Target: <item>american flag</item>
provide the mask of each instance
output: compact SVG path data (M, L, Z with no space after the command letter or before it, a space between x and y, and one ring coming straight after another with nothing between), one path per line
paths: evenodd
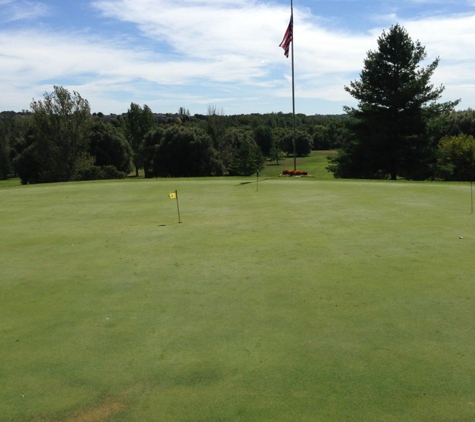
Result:
M288 58L289 54L289 50L290 44L293 40L293 16L291 16L289 24L285 33L282 41L279 46L283 48L284 50L284 55Z

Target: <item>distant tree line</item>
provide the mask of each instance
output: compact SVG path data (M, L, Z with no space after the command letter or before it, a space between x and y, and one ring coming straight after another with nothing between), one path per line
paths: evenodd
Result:
M114 116L90 113L88 103L77 93L70 93L62 87L55 87L54 92L45 95L44 100L33 102L31 111L13 112L0 112L0 179L19 176L23 183L123 178L132 172L136 175L142 168L146 177L176 177L226 175L251 175L266 162L279 162L285 155L293 156L293 119L291 114L277 113L228 116L214 111L206 115L191 115L183 108L180 113L166 115L153 113L149 107L132 103L125 114ZM427 137L436 152L430 155L433 171L427 178L446 180L472 180L475 163L475 110L468 109L464 111L451 111L430 119L427 125ZM353 143L355 135L353 126L357 120L347 115L309 115L297 114L296 119L296 155L304 157L314 150L340 150L339 160ZM362 177L355 173L345 174L346 168L332 168L336 177ZM54 101L58 101L58 107L52 107ZM64 101L71 102L67 108ZM379 177L376 173L369 176Z
M226 116L224 112L210 106L206 115L192 115L182 106L176 114L156 114L146 105L130 104L128 111L120 115L91 114L89 103L77 92L70 92L63 87L55 86L52 92L45 94L42 100L33 100L28 111L17 112L5 111L0 113L0 179L19 176L23 184L34 183L121 178L143 169L145 177L180 177L224 175L252 175L263 166L266 160L277 163L286 155L293 155L293 118L291 114L275 113ZM344 141L346 129L346 116L308 116L299 113L296 117L296 155L305 157L314 149L338 148Z
M435 87L429 82L439 62L438 58L424 68L419 65L427 58L426 50L418 41L414 42L403 27L396 24L378 38L378 50L368 52L360 78L344 88L359 102L356 108L346 107L343 115L296 115L280 113L228 115L210 105L207 115L192 114L183 106L174 114L156 114L146 105L130 104L128 111L120 115L91 114L88 101L79 94L57 86L41 100L33 100L28 111L0 113L0 180L18 175L24 184L33 183L114 178L124 178L133 171L137 176L142 168L146 177L239 176L251 175L261 168L266 161L279 163L284 155L306 156L313 150L338 150L337 154L329 158L328 170L336 177L393 179L402 178L417 180L473 180L475 176L475 110L454 111L460 100L438 103L445 87Z

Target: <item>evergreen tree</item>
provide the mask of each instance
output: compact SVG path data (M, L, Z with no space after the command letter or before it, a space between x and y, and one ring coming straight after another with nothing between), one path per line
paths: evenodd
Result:
M358 100L358 108L345 108L346 112L355 119L353 129L355 136L354 140L343 146L341 152L332 161L328 168L336 174L345 177L390 178L394 180L398 176L414 179L428 178L436 158L436 147L429 142L426 132L428 119L441 113L451 111L460 101L438 103L445 86L435 88L429 82L440 61L438 57L425 68L419 65L427 56L426 50L418 41L414 42L403 27L395 25L378 38L378 50L369 51L359 80L353 81L344 89Z

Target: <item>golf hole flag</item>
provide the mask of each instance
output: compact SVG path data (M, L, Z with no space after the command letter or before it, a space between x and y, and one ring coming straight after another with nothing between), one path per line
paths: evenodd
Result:
M173 191L175 192L169 193L169 199L175 199L176 201L178 217L178 223L181 223L180 212L179 208L178 195L177 190Z

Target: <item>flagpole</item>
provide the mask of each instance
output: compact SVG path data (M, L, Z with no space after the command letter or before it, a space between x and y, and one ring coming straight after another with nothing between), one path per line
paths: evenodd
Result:
M295 95L294 72L294 37L295 31L294 33L293 10L293 0L291 0L291 10L292 32L291 52L292 70L292 102L293 124L293 145L294 171L296 171L296 127L295 104Z
M177 207L178 219L178 223L181 223L180 212L179 207L178 194L176 189L175 191L176 201Z
M293 130L292 141L293 145L294 171L296 170L296 125L295 102L295 87L294 56L294 45L293 4L293 0L291 0L291 15L289 24L285 33L282 41L279 46L284 49L284 54L288 59L289 51L291 47L291 57L292 79L292 104L293 126Z

